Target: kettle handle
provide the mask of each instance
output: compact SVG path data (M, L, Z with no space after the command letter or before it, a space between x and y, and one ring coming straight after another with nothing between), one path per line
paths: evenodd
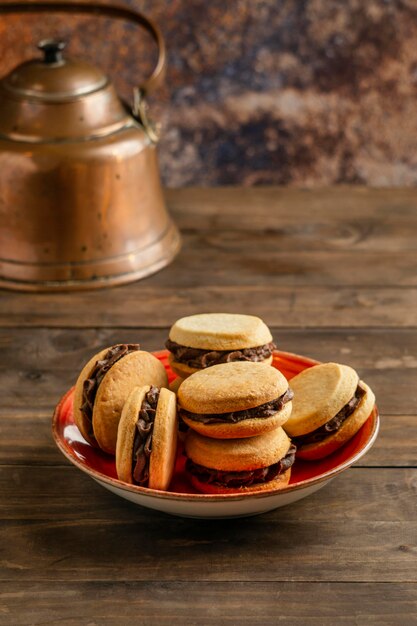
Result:
M54 12L72 14L76 13L83 14L105 15L115 19L122 19L133 22L143 27L152 36L158 47L158 59L155 67L150 77L137 87L134 88L134 102L142 102L144 97L150 92L160 85L164 77L166 65L166 51L165 42L159 27L152 21L140 13L126 8L113 5L89 4L76 2L72 3L52 2L11 2L0 5L0 14L21 13L48 13L52 8Z

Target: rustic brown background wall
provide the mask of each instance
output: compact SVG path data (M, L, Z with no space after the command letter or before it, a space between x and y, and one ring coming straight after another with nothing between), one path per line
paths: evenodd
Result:
M336 183L355 183L388 186L417 184L417 3L412 0L242 0L238 1L206 0L131 0L123 3L143 11L160 24L168 44L169 62L166 84L152 99L152 110L163 125L160 158L165 183L170 186L233 184L252 185L274 183L301 186L317 186ZM47 34L59 35L70 41L69 53L85 57L102 66L112 75L121 93L128 98L131 86L152 66L152 43L131 25L112 24L102 19L59 19L52 16L46 20L35 17L3 17L0 21L0 73L4 74L20 60L33 56L35 43Z

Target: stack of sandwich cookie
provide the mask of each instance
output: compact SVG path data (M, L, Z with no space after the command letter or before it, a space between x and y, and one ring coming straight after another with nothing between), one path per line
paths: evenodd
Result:
M336 450L355 435L368 418L375 404L375 398L372 391L359 377L355 370L348 366L335 363L325 363L305 370L291 379L291 386L294 391L294 397L291 416L284 427L297 447L297 456L304 459L311 460L319 459L327 456Z
M133 388L139 385L153 384L159 387L168 387L168 379L164 366L156 357L149 353L141 350L139 344L118 344L103 350L91 358L81 372L76 383L74 397L74 420L84 438L91 444L99 447L110 454L114 454L116 449L117 431L120 418L125 401Z
M295 449L282 427L290 416L293 395L284 376L276 369L269 365L246 362L234 362L214 366L193 374L182 383L178 392L179 417L190 428L185 440L185 451L187 458L186 469L194 486L201 491L209 493L225 493L280 488L289 483L290 469L294 461Z
M290 479L291 467L294 462L296 449L281 427L271 431L251 438L227 440L211 439L192 431L187 436L185 443L185 450L187 457L186 470L194 487L203 493L222 494L279 489L286 486Z
M175 463L177 444L177 422L176 397L174 393L167 389L148 385L133 389L124 406L118 428L116 455L116 467L118 478L128 483L160 490L167 490L173 474Z
M200 370L216 365L239 361L257 362L270 364L272 360L272 353L275 348L270 331L263 321L257 317L245 315L220 313L189 316L179 319L171 328L168 339L165 345L170 352L169 362L172 369L179 377L184 378Z

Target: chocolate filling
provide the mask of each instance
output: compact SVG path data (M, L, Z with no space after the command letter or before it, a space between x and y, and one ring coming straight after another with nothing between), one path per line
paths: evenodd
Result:
M283 473L293 465L295 458L296 446L291 444L286 456L276 463L267 467L253 470L232 472L213 469L195 463L187 458L186 466L186 470L192 474L200 481L204 483L229 488L233 488L246 487L274 480L278 475Z
M217 423L236 423L247 419L260 418L266 418L270 417L281 410L285 404L292 400L294 394L289 387L286 392L279 398L253 408L233 412L218 414L200 414L192 413L180 407L179 412L180 419L185 417L198 422L206 424Z
M134 484L143 486L147 486L149 479L149 465L152 448L152 442L154 423L160 392L159 388L152 386L146 394L139 411L135 429L135 431L132 460L132 475Z
M360 403L363 397L366 393L365 389L358 384L354 395L352 398L333 418L317 429L309 433L297 437L293 437L294 442L300 447L310 444L319 442L338 431L347 418L354 412Z
M165 344L166 348L173 354L174 360L193 368L202 369L218 364L239 361L249 361L258 362L269 358L276 347L273 342L261 346L230 351L202 350L181 345L168 339Z
M97 361L89 377L84 381L83 386L82 404L80 408L84 416L88 421L88 433L90 437L94 438L92 423L93 409L98 388L109 369L119 360L125 356L135 351L140 350L140 344L117 344L108 350L103 359Z

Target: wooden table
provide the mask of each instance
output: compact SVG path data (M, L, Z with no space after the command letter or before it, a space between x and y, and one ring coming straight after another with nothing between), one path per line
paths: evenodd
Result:
M167 270L136 284L107 291L58 295L1 293L1 426L0 449L1 477L1 625L123 626L133 624L284 624L328 626L370 624L403 626L416 624L417 600L416 516L417 458L417 192L338 188L314 192L266 188L245 189L188 189L167 192L169 204L185 238L181 254ZM370 454L315 495L292 505L254 518L221 521L177 519L140 508L109 493L66 462L55 447L50 434L51 411L61 394L74 383L78 370L91 354L112 343L139 341L146 350L161 348L170 325L177 317L198 312L216 310L259 314L270 325L279 348L325 360L342 361L356 368L375 391L382 416L381 434Z

